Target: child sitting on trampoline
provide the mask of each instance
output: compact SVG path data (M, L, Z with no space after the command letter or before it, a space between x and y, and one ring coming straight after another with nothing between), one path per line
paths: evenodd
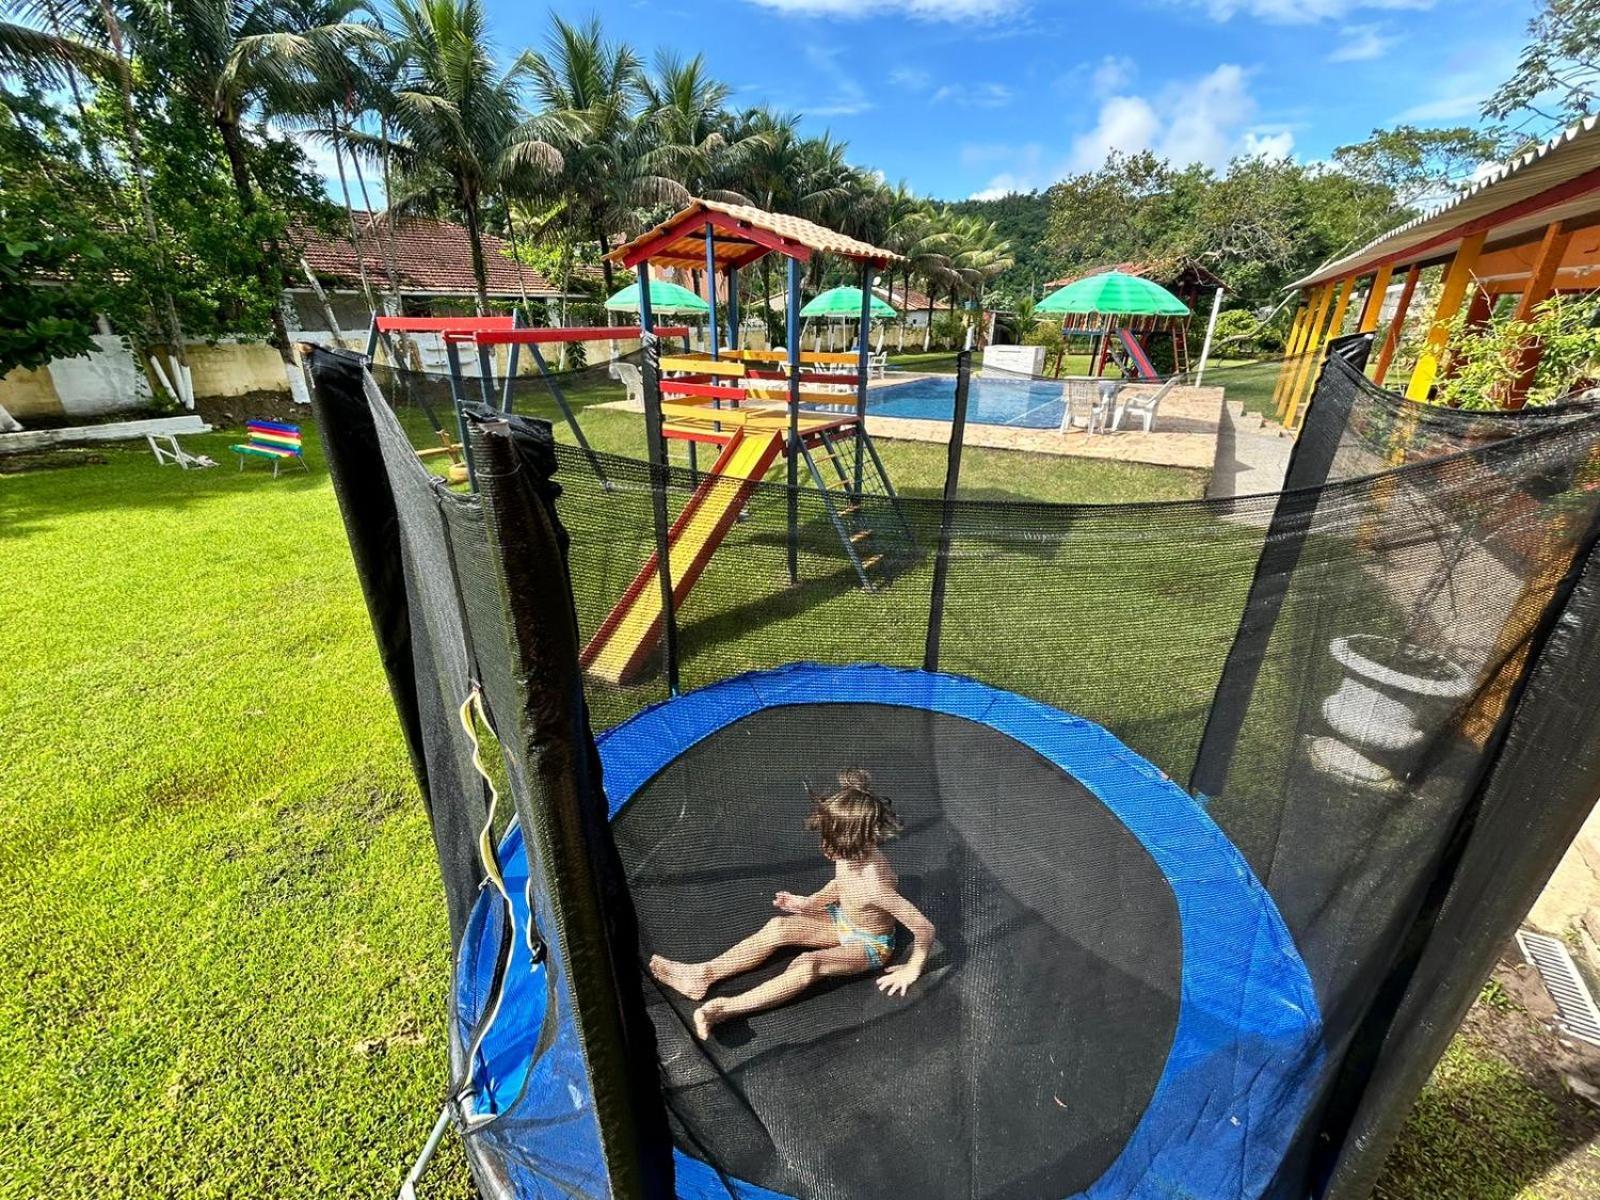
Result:
M804 948L783 973L738 995L708 999L693 1014L696 1036L706 1040L715 1026L728 1019L769 1009L793 1000L820 979L866 973L884 968L894 953L897 921L911 933L914 947L906 961L883 972L877 983L887 995L904 995L922 973L936 931L930 920L898 892L898 877L880 847L903 828L889 801L872 790L871 774L861 768L849 768L838 774L839 790L814 802L804 827L818 833L823 855L835 863L835 879L809 897L779 891L772 902L785 915L770 919L763 928L707 962L684 963L653 955L648 966L655 979L692 1000L700 1000L718 982L757 968L782 947Z

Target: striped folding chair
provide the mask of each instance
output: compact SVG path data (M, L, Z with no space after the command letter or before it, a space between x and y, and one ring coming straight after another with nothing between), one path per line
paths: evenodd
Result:
M271 460L275 479L283 460L296 460L309 473L309 467L304 461L300 428L296 425L258 420L247 423L247 442L229 447L239 456L241 472L247 460L253 457Z

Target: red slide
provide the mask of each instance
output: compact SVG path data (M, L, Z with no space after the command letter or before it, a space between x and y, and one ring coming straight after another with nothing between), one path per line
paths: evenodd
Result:
M1120 328L1116 331L1125 349L1134 363L1142 379L1154 381L1160 378L1144 349L1132 332L1125 328Z

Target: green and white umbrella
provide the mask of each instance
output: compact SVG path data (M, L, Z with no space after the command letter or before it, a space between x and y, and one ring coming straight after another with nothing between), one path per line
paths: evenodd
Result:
M649 294L652 312L661 315L709 314L709 304L693 292L676 284L663 280L651 279ZM606 300L604 307L609 311L638 312L640 298L637 281L617 292Z
M1161 316L1178 317L1190 315L1190 309L1167 289L1142 277L1116 272L1108 272L1084 277L1064 286L1039 303L1034 310L1037 314L1057 315L1070 314L1096 314L1110 316Z
M804 317L827 317L859 319L862 305L862 291L857 287L840 285L817 296L802 308L800 315ZM898 314L890 305L874 295L871 299L871 316L876 317L893 317Z

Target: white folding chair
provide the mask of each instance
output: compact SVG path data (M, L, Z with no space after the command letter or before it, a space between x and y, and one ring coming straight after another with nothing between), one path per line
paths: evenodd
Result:
M183 470L213 467L218 465L207 456L191 454L182 448L175 435L158 435L146 433L145 438L159 465L177 465Z

